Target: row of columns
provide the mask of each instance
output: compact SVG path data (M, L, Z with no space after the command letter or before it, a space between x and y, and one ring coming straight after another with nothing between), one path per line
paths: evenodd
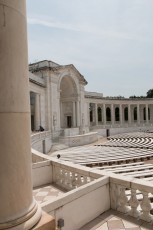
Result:
M103 124L105 125L107 123L106 118L106 104L103 104L102 107L102 113L101 115L103 119ZM111 104L111 124L114 125L115 123L115 119L114 104ZM97 114L98 109L98 105L95 103L94 109L95 123L97 126L98 124L98 112ZM123 123L123 113L122 106L124 105L120 104L119 107L120 124L122 125ZM128 104L127 109L128 107L128 122L130 125L132 121L131 116L131 104ZM138 104L136 105L137 111L137 123L140 123L140 104ZM148 104L146 104L145 107L146 119L146 123L150 122L149 121L148 116Z

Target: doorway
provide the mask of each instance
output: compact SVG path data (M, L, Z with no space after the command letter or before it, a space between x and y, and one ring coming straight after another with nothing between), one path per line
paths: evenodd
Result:
M72 117L71 116L67 116L67 127L70 128L72 127Z

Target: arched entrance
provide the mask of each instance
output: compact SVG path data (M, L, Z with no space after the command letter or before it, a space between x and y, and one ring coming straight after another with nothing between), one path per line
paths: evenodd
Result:
M60 103L61 107L60 111L61 127L62 128L69 128L78 127L79 125L79 114L79 106L78 97L77 86L73 78L69 76L64 76L61 81L60 84Z

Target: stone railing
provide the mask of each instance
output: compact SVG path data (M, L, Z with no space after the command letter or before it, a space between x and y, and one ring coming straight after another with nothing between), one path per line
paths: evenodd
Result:
M79 229L92 220L99 216L103 213L110 209L109 185L109 177L105 176L101 178L100 178L80 187L73 190L65 193L51 201L47 201L41 204L41 206L42 210L55 217L55 218L57 222L60 218L64 220L64 225L63 230L74 230Z
M60 143L64 144L70 147L72 147L84 145L92 143L97 141L98 139L98 137L97 132L91 132L87 133L79 135L71 136L61 137L60 139Z
M59 159L53 158L44 154L41 153L33 149L32 148L32 153L33 157L37 160L33 162L34 168L33 166L34 171L39 168L39 175L45 174L46 170L46 166L48 169L48 164L49 162L50 172L50 181L47 182L49 183L53 183L57 185L61 188L67 191L69 191L91 182L103 176L99 170L90 168L83 166L77 165L70 162L66 162ZM37 184L41 185L38 180L42 178L38 177L40 178L33 178L33 181L37 180ZM48 176L46 173L46 177L48 178ZM48 162L47 164L44 162Z
M37 163L33 165L33 178L34 186L40 186L43 184L52 184L59 185L57 186L67 192L63 195L58 197L53 201L46 201L41 205L43 210L51 214L54 213L55 219L61 218L61 209L62 211L62 217L66 223L73 223L69 221L69 216L67 216L67 209L71 203L70 212L78 201L78 207L83 206L81 205L87 206L91 202L93 202L91 212L92 210L92 215L85 216L88 213L81 213L79 218L84 217L83 219L85 219L84 224L89 222L91 217L95 217L99 215L110 208L125 214L144 221L148 222L153 223L153 185L150 184L150 182L132 178L128 178L123 176L92 168L89 168L60 160L33 151L33 153L43 158L44 161ZM66 227L65 229L77 229L76 226ZM79 214L76 209L76 212L74 216ZM100 205L98 209L99 203Z
M91 182L103 176L98 173L97 174L95 169L95 172L91 172L91 168L89 168L82 166L75 166L74 164L67 162L61 162L57 160L56 162L55 160L51 162L53 169L53 183L54 183L60 187L68 191L72 190L86 184Z
M149 185L151 183L136 179L128 179L123 177L117 176L111 176L110 179L110 190L111 208L118 211L136 218L149 222L153 221L153 211L152 213L153 206L152 199L153 189L153 185Z
M50 152L52 144L52 136L51 131L44 131L42 132L38 132L31 135L31 147L36 150L40 152L42 152L46 154L49 152Z
M51 131L44 131L42 132L38 132L31 135L31 142L32 144L39 141L43 140L47 138L50 138L51 136Z
M32 148L31 147L32 161L33 164L41 162L46 161L46 158L44 158L45 155Z

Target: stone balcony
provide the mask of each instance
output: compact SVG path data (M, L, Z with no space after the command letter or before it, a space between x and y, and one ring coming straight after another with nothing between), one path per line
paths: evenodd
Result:
M130 178L94 168L87 168L87 167L60 160L34 151L36 164L35 162L33 165L33 171L34 193L36 192L35 188L44 188L44 197L43 202L39 202L43 210L55 217L57 225L60 219L64 219L64 226L61 230L75 230L79 229L83 230L92 229L102 230L125 229L153 229L153 198L152 194L153 192L153 185L148 182L141 179ZM54 188L53 192L55 196L53 198L46 190L46 185L51 184ZM110 211L109 216L106 215L110 209L114 210L112 214ZM37 156L39 160L36 160ZM145 224L149 223L149 225Z

